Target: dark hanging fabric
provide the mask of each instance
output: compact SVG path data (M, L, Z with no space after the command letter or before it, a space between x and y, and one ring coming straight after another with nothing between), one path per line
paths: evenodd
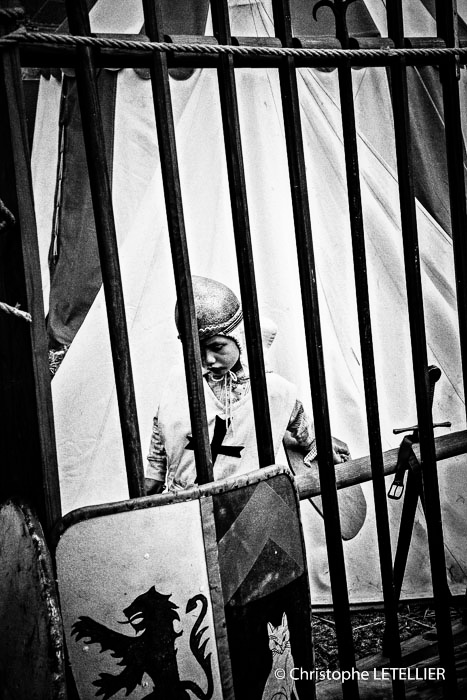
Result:
M445 146L444 122L442 88L440 83L438 68L430 66L408 68L408 80L409 100L412 128L412 148L415 167L415 193L418 199L442 228L450 235L451 229L449 194L449 187ZM459 39L467 39L467 25L458 15ZM432 16L436 17L435 0L420 0ZM466 172L467 156L464 148L464 172Z
M58 236L56 240L52 237L49 259L51 286L47 324L50 348L55 348L70 344L83 321L101 286L101 276L94 220L75 79L67 74L63 81L60 125L62 132L63 159L60 187L57 180L57 198L55 210L58 226ZM204 34L210 0L198 0L188 3L184 0L162 0L164 31L169 35L184 34L189 35ZM102 115L109 173L111 178L113 154L115 105L118 71L102 70L98 77L98 86ZM193 70L182 68L171 71L172 78L187 79ZM58 29L60 33L68 33L68 23L66 19ZM89 10L95 4L95 0L88 0Z
M335 36L335 19L331 8L324 6L319 8L316 21L313 16L313 9L319 0L291 0L291 16L294 35L301 36ZM355 2L350 5L347 11L347 25L349 34L355 36L359 35L366 36L379 36L379 33L364 2Z
M190 2L183 0L162 0L162 11L165 34L182 35L204 35L209 6L209 0L197 0Z
M445 141L442 92L437 68L430 66L409 67L407 73L412 131L412 149L414 166L414 181L416 197L442 228L450 234L450 215L447 165L445 153ZM291 11L294 34L305 36L335 36L335 18L330 8L323 6L318 11L316 21L313 17L313 9L319 0L291 0ZM348 31L351 36L379 36L378 31L364 2L355 2L348 7L347 20ZM435 17L435 0L420 0L433 17ZM463 20L459 17L459 36L463 39L467 38L467 28ZM467 163L466 154L463 159Z
M445 146L443 101L438 69L430 66L420 67L411 67L407 71L409 102L412 130L412 147L414 170L415 195L421 203L442 228L449 234L451 229L449 195L449 187ZM464 171L466 166L466 154L464 149Z
M101 285L101 276L94 219L75 78L64 75L62 87L62 96L60 118L63 154L61 187L57 185L55 208L57 239L52 241L49 256L49 265L51 284L47 325L50 348L70 344L83 321ZM112 163L117 72L104 70L98 74L98 87L101 106L108 168L111 177Z
M407 73L411 131L415 194L417 198L439 225L450 235L451 229L449 194L449 186L445 148L443 100L438 68L432 66L408 67ZM420 0L433 17L435 17L435 0ZM459 37L463 39L467 38L467 28L463 20L459 16ZM467 155L464 148L464 171L467 165Z
M194 0L190 3L185 0L162 0L162 17L164 33L168 36L187 35L204 36L209 8L209 0ZM186 80L194 73L194 69L187 67L178 67L169 69L169 75L176 80ZM149 68L137 69L138 74L144 79L149 79ZM140 33L145 35L145 26L143 25Z
M436 18L436 0L421 0L421 1L425 7L432 16L434 18ZM462 18L458 14L459 38L465 39L467 34L467 26Z
M58 240L50 258L51 289L48 328L51 348L70 344L90 307L100 287L101 281L94 222L74 78L65 76L61 115L64 141L63 176L58 215ZM412 123L412 144L415 167L415 192L420 202L440 225L449 232L450 224L447 168L444 151L444 127L441 89L437 69L432 67L408 69L409 94ZM184 0L163 0L164 31L170 35L203 33L208 10L208 0L198 0L188 3ZM304 36L335 36L334 15L328 7L321 7L315 21L312 12L318 0L291 0L291 9L294 34ZM117 72L102 71L98 79L109 169L111 174ZM364 2L350 4L347 14L349 35L378 36L378 31ZM171 76L181 80L190 76L192 69L176 69ZM434 14L434 0L421 0L430 13ZM467 36L465 24L459 19L459 30L462 38ZM59 31L68 30L64 22Z

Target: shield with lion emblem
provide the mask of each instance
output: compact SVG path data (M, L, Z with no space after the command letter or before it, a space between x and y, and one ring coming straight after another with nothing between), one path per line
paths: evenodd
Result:
M304 688L290 676L278 685L274 664L312 669L311 616L307 575L296 491L290 474L282 468L273 467L236 478L231 478L172 495L154 496L122 503L90 507L66 515L56 553L58 581L69 660L80 699L96 698L225 699L237 697L264 700L281 692L281 697L312 697L310 683Z

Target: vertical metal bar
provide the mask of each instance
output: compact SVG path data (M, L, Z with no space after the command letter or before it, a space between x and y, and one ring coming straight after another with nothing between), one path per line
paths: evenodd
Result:
M445 595L447 585L442 524L429 388L428 369L418 237L413 182L406 68L403 58L397 65L393 65L390 70L392 89L396 148L404 255L415 389L422 465L423 483L427 508L426 516L436 621L438 633L440 664L446 672L443 688L443 698L457 698L457 688L453 641L450 617L449 603ZM387 3L388 33L397 48L402 48L404 44L402 6L400 0L393 0Z
M106 304L123 443L130 498L144 495L144 478L133 381L116 236L107 166L101 115L96 83L92 48L82 46L77 48L76 77L94 213L98 245ZM71 34L90 35L89 19L85 0L65 0Z
M246 337L247 341L249 366L259 462L261 468L274 463L274 454L261 334L248 210L235 79L233 56L224 54L219 57L218 78L225 147L238 268ZM231 36L227 0L211 0L211 8L214 34L221 44L231 44Z
M455 268L460 341L464 388L464 396L467 396L467 239L465 233L467 229L466 195L465 188L464 145L461 122L461 113L459 93L459 66L455 58L450 62L443 62L439 67L443 97L445 130L450 202L451 223ZM454 47L457 43L457 19L456 0L443 1L437 0L436 8L437 34L444 39L447 47Z
M319 474L321 486L325 529L333 604L335 614L339 661L342 670L351 671L355 666L355 659L344 556L341 534L333 458L319 312L318 296L305 166L296 71L293 57L286 57L279 69L279 74L291 190L304 318L318 457ZM275 31L284 46L292 46L292 39L289 0L273 0L273 12ZM343 682L343 699L359 698L358 683L353 679Z
M198 484L202 484L213 480L213 471L204 397L201 356L192 287L181 194L176 147L175 134L167 64L167 57L165 53L153 53L150 66L152 90L155 113L171 248L177 294L179 304L180 334L182 339L190 414L194 444L195 460ZM163 41L162 18L159 0L143 0L143 4L146 32L152 41Z
M362 358L372 480L376 515L376 522L387 637L390 642L389 647L391 666L400 665L401 653L397 611L397 602L394 587L390 532L383 459L372 336L362 205L351 67L349 63L341 63L338 68L338 77L344 146L349 210L355 277L360 343ZM344 49L350 48L346 20L348 4L340 0L335 0L332 7L336 20L336 36ZM404 682L396 677L392 679L394 700L403 700L405 696Z
M21 473L19 485L13 488L13 494L28 498L37 510L47 535L61 516L61 507L52 400L40 270L38 245L25 114L18 46L11 46L1 51L0 76L0 105L3 113L1 119L3 144L0 150L2 165L0 172L1 195L12 208L16 216L15 229L8 233L2 230L1 235L8 254L8 265L18 264L12 275L14 289L25 288L27 303L24 308L31 314L32 320L29 329L25 321L14 318L14 323L25 324L16 335L17 340L24 340L24 349L13 346L15 371L19 370L21 377L1 375L11 385L16 409L21 415L21 426L14 426L18 431L2 440L2 457L4 468ZM7 442L21 437L31 443L27 448L30 464L20 464L17 457L23 452L13 443L11 452L14 458L9 460ZM3 475L2 482L15 484L14 474ZM9 369L9 361L1 364ZM12 412L12 405L4 408ZM13 240L7 244L7 235ZM24 366L20 364L27 355ZM6 395L8 387L2 387Z

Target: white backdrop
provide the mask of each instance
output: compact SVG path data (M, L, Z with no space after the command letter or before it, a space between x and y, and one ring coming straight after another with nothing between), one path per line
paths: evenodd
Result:
M113 193L143 454L148 448L152 418L168 367L183 360L173 320L175 293L149 83L128 69L119 73L116 112ZM328 74L304 68L300 73L299 84L332 431L349 444L353 457L368 454L367 436L336 71ZM389 92L383 68L354 71L354 88L359 130L359 150L383 449L396 447L400 440L391 429L416 424L410 345ZM296 384L307 408L311 407L278 77L274 70L236 71L252 236L261 311L276 322L280 330L270 360L274 368ZM121 441L104 302L101 291L52 382L64 513L82 505L124 499L127 495ZM215 71L198 71L186 82L171 81L185 217L192 273L214 277L239 291L216 76ZM429 360L444 372L435 392L434 420L452 420L454 429L465 429L451 239L419 205L418 214ZM34 180L46 295L48 290L46 255L50 238L54 183L50 177L50 164L56 156L58 84L52 80L42 85L38 112L40 125L34 146ZM466 489L464 458L439 467L448 566L453 592L465 591L467 562L462 546L466 533ZM381 593L371 484L364 487L368 508L366 523L358 535L345 545L350 594L353 601L379 600ZM330 602L329 581L322 522L308 502L302 504L313 603ZM419 513L403 594L422 596L430 594L428 555L423 515ZM239 35L268 34L271 30L269 2L232 2L232 32ZM104 31L108 0L96 5L93 31ZM121 18L118 31L138 31L141 17ZM382 2L373 0L367 3L382 32ZM401 504L388 502L394 533ZM112 1L115 18L121 3Z

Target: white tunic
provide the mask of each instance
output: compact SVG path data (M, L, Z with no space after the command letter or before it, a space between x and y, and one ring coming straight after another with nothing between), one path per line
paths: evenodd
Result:
M236 474L242 474L259 468L251 392L247 393L232 405L231 410L232 421L227 428L226 423L225 407L215 396L206 381L203 381L205 396L209 435L213 453L213 467L215 480ZM191 428L184 372L180 371L171 376L162 394L158 412L158 423L167 457L167 488L172 491L194 485L196 478L195 462L191 438ZM276 458L282 447L282 440L295 404L296 392L295 386L276 373L266 373L274 451ZM216 420L219 434L213 444ZM278 456L280 461L286 465L285 455ZM225 436L221 436L225 429Z

